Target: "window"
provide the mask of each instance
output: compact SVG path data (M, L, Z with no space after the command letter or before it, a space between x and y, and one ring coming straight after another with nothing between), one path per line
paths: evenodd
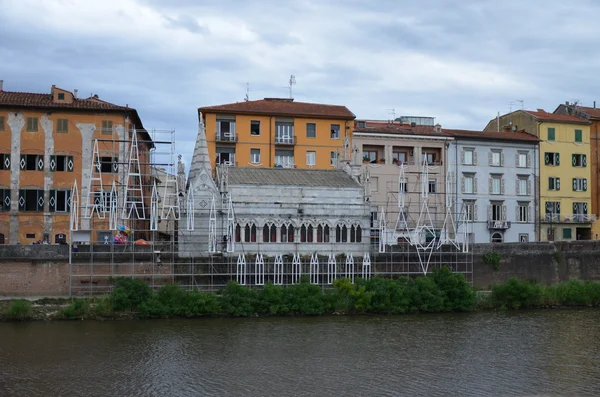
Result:
M55 243L58 244L66 244L66 235L62 233L57 233L59 234L55 234Z
M489 159L489 165L498 167L503 166L503 156L504 158L502 151L497 150L493 150L490 152Z
M51 190L49 200L49 212L68 212L70 209L69 201L70 201L71 192L68 190Z
M587 165L587 158L586 154L573 154L572 157L572 163L573 167L586 167Z
M463 211L465 218L465 220L472 221L476 220L475 201L468 200L464 200L466 201L463 201Z
M398 165L402 164L406 164L408 156L406 152L393 152L392 156L393 162L394 164L398 164Z
M429 180L428 185L428 192L431 193L436 193L436 180Z
M529 234L525 233L520 233L519 236L519 242L524 243L530 242L529 241Z
M317 242L322 243L320 242L327 243L330 241L330 229L328 225L318 225L317 230Z
M546 202L545 208L546 220L547 221L551 222L555 222L559 221L560 217L560 202Z
M216 157L216 164L235 165L236 165L235 158L235 148L227 147L218 147L217 145L216 152L217 150Z
M68 131L68 119L57 119L56 125L57 125L56 129L57 133L67 133Z
M587 179L585 178L573 178L573 191L587 191Z
M337 159L338 157L337 152L333 151L331 151L330 154L330 166L336 167L337 165Z
M340 226L338 225L336 228L336 242L341 242L345 243L348 242L348 229L346 225Z
M73 156L59 155L51 155L50 158L50 171L64 172L65 171L72 172L74 168L74 163Z
M6 154L0 154L0 170L10 170L11 168L11 157L10 153Z
M363 151L363 162L376 163L377 161L377 151Z
M236 130L235 125L235 119L231 120L232 119L217 119L216 124L217 129L216 134L217 140L222 141L235 141L235 134Z
M244 229L244 242L256 242L256 227L253 223L252 225L246 224L245 228Z
M108 157L100 157L100 171L103 173L114 173L118 172L118 158Z
M517 153L517 167L522 168L528 168L528 153Z
M466 165L475 165L474 160L474 150L472 149L465 149L463 155L463 164Z
M585 202L573 202L573 220L577 222L586 222L590 220L587 216L588 212L588 204Z
M526 223L530 221L529 218L529 203L518 203L517 208L517 222L519 222Z
M506 220L506 207L500 202L492 202L489 209L489 220L492 221L502 221Z
M36 117L28 117L27 120L27 132L38 132L38 118Z
M250 126L250 134L254 136L259 136L260 134L260 121L254 120L252 120Z
M30 212L44 212L44 190L24 189L19 190L19 211Z
M524 177L521 177L517 179L517 195L528 195L530 194L529 189L529 182L528 178Z
M378 177L371 177L370 180L370 186L371 192L378 192Z
M572 239L572 229L570 228L564 228L563 231L563 239Z
M462 191L463 193L472 194L476 192L476 184L474 175L470 174L465 174L463 178L463 182Z
M491 242L494 243L502 243L503 241L503 237L501 233L497 232L496 232L492 234L491 238Z
M113 131L113 122L110 120L103 120L102 123L102 129L101 133L107 135L112 135Z
M4 121L4 116L0 116L0 131L4 131L5 130Z
M235 242L241 242L241 228L240 224L236 224L235 233Z
M555 141L555 128L549 127L547 130L547 140L550 141Z
M357 121L357 128L366 128L366 122L364 121Z
M338 124L332 124L331 127L331 133L330 135L331 139L339 139L340 137L340 125Z
M35 239L35 233L27 233L26 236L27 239Z
M547 152L545 154L545 165L551 165L556 166L560 165L560 160L559 153L555 153Z
M309 166L315 166L316 164L316 152L314 151L307 151L306 154L306 165Z
M316 138L316 124L314 123L307 123L306 126L306 137L309 138Z
M421 163L421 164L425 163L429 165L434 165L436 161L436 153L432 152L425 152L422 154Z
M20 169L27 171L40 171L44 169L44 160L43 162L44 155L37 155L25 154L20 156Z
M260 162L260 149L251 149L251 163L255 164L259 164Z
M1 199L0 206L0 211L5 212L10 211L11 207L11 193L10 189L0 189L0 201Z
M276 122L276 133L275 142L283 144L294 144L294 126L293 122Z
M64 100L65 98L65 94L63 93L58 93L58 100Z
M399 181L399 192L407 192L407 181L405 177L404 179L400 180Z
M291 225L282 225L281 230L280 241L283 242L294 242L294 227Z
M582 143L582 130L578 129L575 129L575 142L578 143Z
M503 179L499 176L493 176L490 180L490 194L494 194L497 195L502 194L503 190L502 187L503 183Z
M294 150L286 150L276 149L275 154L275 163L277 167L284 168L295 168L294 157Z
M352 225L350 229L350 242L355 243L360 243L362 240L362 229L360 225Z
M312 225L302 225L300 231L300 242L307 242L312 243L313 241L313 233L314 229L313 229Z
M557 191L560 190L560 178L556 177L549 177L548 186L548 190L553 190Z
M277 238L277 230L274 224L265 224L263 228L263 242L276 242Z

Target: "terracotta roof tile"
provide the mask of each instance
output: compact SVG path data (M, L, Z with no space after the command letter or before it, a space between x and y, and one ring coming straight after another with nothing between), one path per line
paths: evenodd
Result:
M577 109L582 111L588 115L592 118L600 118L600 108L586 107L581 106L577 106Z
M513 132L512 131L500 132L490 132L469 130L447 129L443 129L442 132L456 138L467 138L487 140L497 140L516 141L539 142L539 138L522 130Z
M202 107L197 110L203 113L222 113L245 114L258 114L302 117L329 118L351 120L355 119L355 116L346 106L320 104L312 103L296 102L290 99L264 98L266 99L213 106Z
M528 113L542 121L549 121L563 123L588 124L589 124L589 121L583 119L575 116L569 115L550 113L542 110L534 111L528 110L524 110L524 112Z
M51 94L31 93L4 91L0 91L0 107L17 107L40 108L54 108L98 110L134 110L134 109L117 105L107 102L95 99L73 99L72 103L54 102Z
M394 122L390 123L385 121L361 121L363 120L355 122L354 132L369 133L377 134L378 133L395 134L416 135L420 135L443 136L444 134L436 131L434 126L422 126L418 125L413 127L409 124L401 124L398 122ZM364 123L364 126L361 124Z

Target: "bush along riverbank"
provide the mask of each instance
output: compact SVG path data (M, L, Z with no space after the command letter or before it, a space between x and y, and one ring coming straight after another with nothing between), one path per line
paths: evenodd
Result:
M261 288L250 288L231 282L222 290L216 293L183 290L176 285L167 285L154 292L145 282L135 279L117 279L112 294L100 297L60 301L50 300L34 302L19 300L4 302L0 309L0 319L7 320L50 319L96 319L225 316L240 317L262 315L277 315L281 316L337 314L377 314L382 315L412 313L469 312L478 309L512 309L566 306L600 306L600 283L572 281L552 286L544 286L531 282L511 279L505 284L493 286L490 293L477 294L461 275L452 273L445 267L424 277L391 279L376 278L355 280L354 284L347 279L337 279L331 288L323 288L310 284L306 278L299 284L286 287L268 284Z

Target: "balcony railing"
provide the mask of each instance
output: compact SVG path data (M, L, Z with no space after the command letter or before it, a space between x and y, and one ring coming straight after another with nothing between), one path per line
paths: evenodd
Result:
M505 230L511 227L511 222L504 220L488 220L488 229L499 230Z
M284 145L295 145L297 142L297 138L294 134L294 136L284 136L276 135L275 140L275 144Z
M237 142L237 136L236 134L226 133L217 133L216 136L216 141L219 142L229 143L233 143Z
M594 223L596 220L596 215L594 214L574 214L570 215L565 215L563 219L565 221L563 222L572 223Z

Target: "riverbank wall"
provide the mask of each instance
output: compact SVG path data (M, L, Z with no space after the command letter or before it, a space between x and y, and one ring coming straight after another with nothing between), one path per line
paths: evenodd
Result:
M87 290L102 290L107 288L110 276L137 276L157 287L176 280L178 273L186 277L190 274L196 275L217 271L223 280L230 279L235 267L233 258L216 265L207 258L185 259L162 257L159 262L155 254L157 247L132 247L128 249L112 246L81 246L72 259L73 265L69 271L69 248L63 245L2 245L0 249L0 296L10 297L25 296L65 297L73 292L73 286ZM512 277L524 280L534 280L543 284L554 284L566 280L600 281L600 241L578 241L571 242L512 244L479 244L472 247L473 264L472 281L475 288L486 289L493 284L503 283ZM388 273L398 254L372 254L372 274ZM499 260L496 266L486 262L485 258L492 251ZM420 270L413 264L410 270L416 274ZM356 263L357 277L360 273L360 263ZM320 264L324 269L327 265L326 259Z

